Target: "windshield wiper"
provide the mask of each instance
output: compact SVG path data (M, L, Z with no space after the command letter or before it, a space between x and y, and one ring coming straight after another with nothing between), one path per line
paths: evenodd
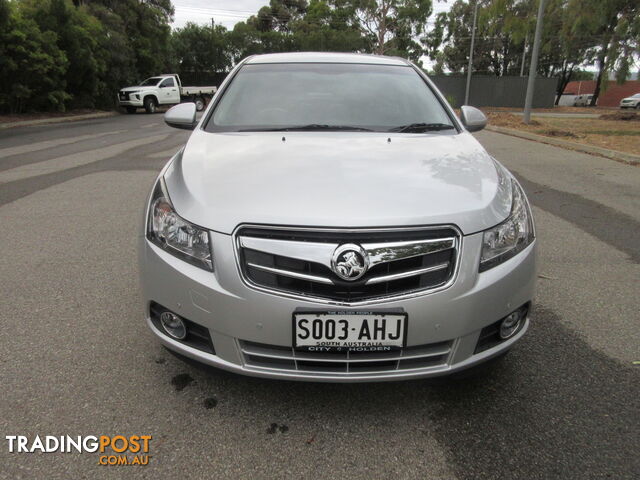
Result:
M339 125L317 124L307 124L309 125L294 126L271 128L258 128L238 130L243 132L256 131L313 131L317 130L332 131L371 131L373 130L362 127Z
M413 123L411 124L405 125L392 128L387 131L392 132L398 132L400 133L413 132L417 133L431 131L437 131L454 129L455 128L452 124L436 123Z

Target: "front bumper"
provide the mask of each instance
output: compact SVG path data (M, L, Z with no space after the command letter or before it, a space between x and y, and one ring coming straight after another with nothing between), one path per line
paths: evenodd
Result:
M215 273L208 272L172 256L140 237L140 268L147 321L151 329L165 346L200 362L242 374L279 379L342 382L379 381L429 377L451 373L478 364L508 349L525 334L529 323L528 318L515 336L481 351L476 349L482 330L533 299L536 274L536 242L508 261L483 273L478 273L482 233L464 237L459 271L455 281L448 289L411 298L378 303L374 306L334 307L315 302L288 298L251 289L242 280L239 274L231 236L213 232L211 236L214 253ZM319 311L355 311L400 309L409 315L407 347L439 345L449 345L441 363L413 368L391 369L338 373L315 368L311 370L259 365L250 362L243 350L245 344L258 344L286 350L292 346L292 312L300 307ZM172 339L159 329L150 318L150 304L155 302L209 330L215 353L209 353Z
M131 106L140 108L144 106L142 97L141 95L139 99L137 99L133 96L129 96L129 98L127 99L123 99L118 95L116 96L117 102L117 104L122 107Z

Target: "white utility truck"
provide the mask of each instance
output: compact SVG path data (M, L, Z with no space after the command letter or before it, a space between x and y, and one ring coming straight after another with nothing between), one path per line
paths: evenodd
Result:
M194 102L198 111L202 111L217 90L217 86L192 86L186 87L182 86L180 78L177 74L164 74L148 78L136 86L126 87L118 91L118 104L126 109L127 113L135 113L138 108L144 108L147 113L154 113L159 105L172 105L184 102Z

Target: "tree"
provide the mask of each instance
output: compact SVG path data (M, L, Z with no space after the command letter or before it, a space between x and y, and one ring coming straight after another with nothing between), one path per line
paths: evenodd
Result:
M96 2L92 2L85 6L102 26L102 34L97 39L97 51L104 65L104 74L102 74L100 86L95 103L96 107L112 107L116 91L124 85L128 85L140 78L136 66L136 56L129 40L123 19L115 12L104 4Z
M232 64L231 52L228 46L228 41L227 29L221 25L212 25L202 26L192 23L187 23L185 27L174 31L171 37L171 45L177 68L181 76L187 73L202 77L206 73L228 71Z
M262 7L256 15L251 17L245 22L238 22L228 36L232 59L236 61L249 55L263 53L310 50L315 51L341 51L364 52L370 51L370 40L363 31L353 2L346 0L312 0L308 3L300 0L272 0L269 6Z
M86 5L90 12L103 18L107 15L111 18L105 31L106 39L105 44L115 48L122 45L123 35L126 42L126 48L113 59L121 69L133 68L133 72L127 72L130 80L139 80L166 70L170 67L170 43L171 29L170 25L174 14L174 9L170 0L74 0L79 6ZM107 55L111 56L113 52L109 51ZM111 42L113 36L118 38Z
M527 50L535 29L538 0L479 0L478 22L474 52L474 72L497 75L518 75L523 68ZM548 0L545 9L545 19L542 35L542 43L538 65L538 74L548 77L559 77L557 94L560 95L578 67L584 63L587 51L592 41L589 36L576 36L571 28L575 14L570 8L568 0ZM437 15L434 28L425 38L428 53L436 63L436 70L442 71L445 67L455 72L465 72L467 67L470 43L473 4L458 0L447 13Z
M591 106L595 106L608 72L613 71L617 73L619 81L627 77L632 56L638 54L638 42L640 30L640 3L636 0L569 0L574 16L572 31L577 34L585 32L591 35L595 39L593 47L588 50L587 58L591 61L596 63L598 70Z
M32 109L43 110L64 110L66 101L69 96L65 91L65 75L68 64L67 56L57 47L57 38L54 32L42 32L35 21L24 17L18 9L18 5L4 0L0 0L0 109L14 113Z
M355 10L366 33L370 35L373 52L380 55L388 54L404 56L418 62L424 52L421 46L414 39L423 35L426 31L427 20L432 11L432 0L352 0L351 4Z
M311 0L304 16L293 24L294 42L299 50L306 51L326 51L359 52L367 51L368 40L363 33L354 8L343 1L336 2L332 5L323 0Z
M442 12L436 16L434 28L422 39L425 49L431 59L436 61L436 69L441 70L447 69L456 73L463 73L467 69L472 30L474 4L461 0L457 0L448 12ZM500 28L492 24L496 21L487 11L491 4L491 0L477 0L479 4L474 52L474 71L480 73L501 75L503 65L510 63L508 58L504 58L505 49L503 44L505 40L502 34L496 36L491 33ZM506 48L507 53L511 50Z
M90 15L84 6L77 7L69 0L26 0L22 5L23 15L34 20L42 32L50 32L55 34L57 47L64 52L68 60L65 77L67 93L70 93L71 107L94 106L95 101L103 90L102 83L106 69L106 65L99 47L99 40L103 35L103 29L101 23L94 17Z
M290 32L292 23L296 20L300 19L307 12L307 4L306 0L270 0L269 6L262 7L255 16L250 17L247 23L251 24L258 30L262 32L274 31L283 32Z

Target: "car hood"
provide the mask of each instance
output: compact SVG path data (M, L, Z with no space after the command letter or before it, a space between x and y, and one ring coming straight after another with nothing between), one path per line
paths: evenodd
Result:
M640 98L634 97L626 97L621 100L622 101L631 101L640 100Z
M240 223L298 226L337 227L380 227L455 224L467 235L497 225L509 215L511 204L510 176L469 133L451 134L390 134L351 132L293 132L211 133L198 129L193 133L183 151L175 157L165 174L167 189L177 213L195 224L224 233L231 233Z

